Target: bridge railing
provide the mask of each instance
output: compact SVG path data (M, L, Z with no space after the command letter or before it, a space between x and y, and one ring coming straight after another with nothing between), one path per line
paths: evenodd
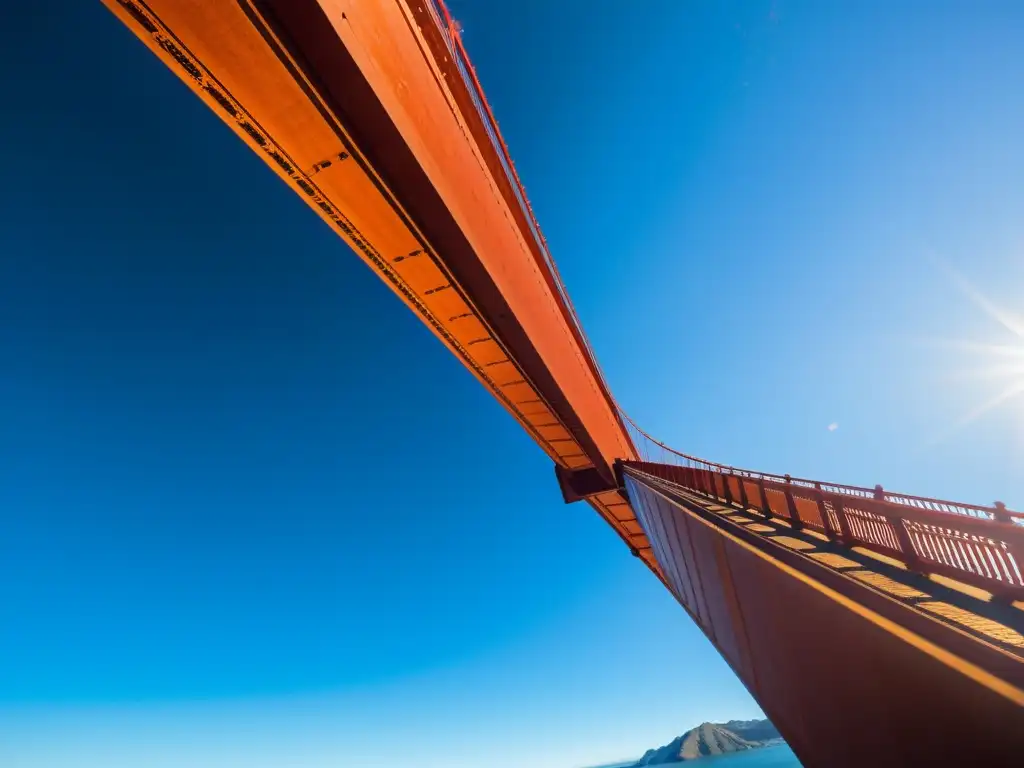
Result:
M650 476L728 504L737 504L769 518L780 518L796 529L811 528L844 545L863 547L894 558L915 572L940 574L1016 599L1024 596L1024 513L1010 511L1001 505L986 507L889 492L877 486L873 489L810 480L731 467L683 454L650 437L623 414L634 442L643 460L625 464Z
M855 496L818 486L808 486L776 479L761 473L740 474L707 468L700 464L693 466L644 462L627 462L626 466L650 476L728 504L736 504L759 513L767 519L776 518L784 520L795 529L815 530L842 544L861 547L895 558L914 572L940 574L1016 600L1024 596L1024 527L1015 524L909 506L873 497Z
M643 461L704 469L743 478L764 479L768 481L790 484L796 487L821 490L846 496L861 498L878 499L923 510L973 517L981 520L1001 522L1024 526L1024 512L1011 511L998 501L989 506L950 501L889 491L878 485L872 488L840 484L744 469L717 463L679 452L650 436L635 424L628 415L620 411L620 415L625 424L639 456Z

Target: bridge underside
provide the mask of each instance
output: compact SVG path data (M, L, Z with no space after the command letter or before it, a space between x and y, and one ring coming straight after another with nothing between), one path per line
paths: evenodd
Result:
M675 596L717 648L807 766L1011 765L1024 753L1024 613L1015 605L997 602L973 588L947 580L933 581L865 549L843 547L820 535L708 497L657 476L661 466L628 462L622 469L624 485Z
M395 293L520 424L561 469L591 473L600 480L587 486L586 500L660 578L644 534L627 502L614 488L613 461L634 456L630 441L562 293L528 209L515 193L515 181L482 114L438 20L434 2L330 0L103 0L104 4L279 176ZM416 398L415 371L409 371L409 397Z

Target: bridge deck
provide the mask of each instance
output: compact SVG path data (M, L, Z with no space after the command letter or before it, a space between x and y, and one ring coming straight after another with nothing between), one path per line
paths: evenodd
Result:
M623 484L674 595L744 683L806 766L1016 765L1024 748L1024 606L945 576L916 573L895 559L762 513L756 508L709 496L668 478L676 468L646 463L622 463Z
M677 494L709 512L719 515L776 544L780 544L860 582L930 616L1024 658L1024 601L1008 602L995 600L990 592L935 574L921 574L910 571L906 565L886 556L861 547L850 547L807 528L796 530L790 522L776 518L766 519L757 511L734 504L728 505L693 492L678 490Z

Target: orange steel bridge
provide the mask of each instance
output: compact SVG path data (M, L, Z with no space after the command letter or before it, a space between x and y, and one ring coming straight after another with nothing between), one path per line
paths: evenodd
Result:
M114 14L200 98L374 270L551 457L565 502L586 500L659 579L710 639L807 766L1019 765L1024 748L1024 517L998 505L977 506L736 469L681 454L653 440L624 415L609 391L561 280L454 23L441 0L102 0Z

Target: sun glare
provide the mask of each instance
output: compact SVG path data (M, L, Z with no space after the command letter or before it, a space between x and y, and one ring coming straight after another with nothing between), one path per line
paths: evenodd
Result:
M969 367L959 373L960 378L989 381L994 384L994 393L961 416L954 425L953 429L963 428L989 412L1016 399L1024 393L1024 317L997 305L956 272L947 266L942 266L956 286L980 309L1015 337L1015 342L1008 344L992 344L962 341L948 341L943 344L970 354L973 358Z

